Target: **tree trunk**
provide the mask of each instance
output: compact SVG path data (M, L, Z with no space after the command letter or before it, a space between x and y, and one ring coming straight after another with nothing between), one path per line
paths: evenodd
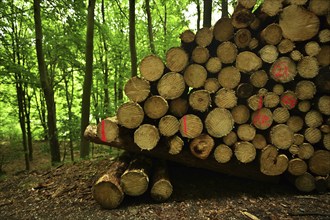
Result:
M222 0L221 3L221 14L222 12L221 18L226 18L230 17L227 15L229 14L228 11L228 0Z
M148 31L149 41L151 53L156 54L155 46L154 42L152 28L153 30L152 19L150 9L150 0L146 0L145 3L146 1L146 9L148 24Z
M203 27L211 27L211 23L212 11L212 0L204 0L204 6L203 23Z
M85 129L89 123L90 107L90 100L91 92L93 77L93 49L94 27L94 12L95 4L96 0L89 0L87 20L87 24L86 47L86 55L85 53L86 61L85 59L86 65L86 70L84 78L83 93L82 101L81 130L80 154L80 158L85 158L89 156L90 147L89 146L89 141L83 138L83 134Z
M48 132L50 144L51 152L51 157L52 163L60 162L61 161L59 144L58 139L57 133L56 118L56 110L54 98L54 92L50 80L47 75L47 72L43 53L42 44L42 37L43 39L40 11L40 0L34 0L34 18L35 22L36 42L36 48L38 63L39 72L41 85L43 90L46 101L48 115L47 116ZM89 124L87 122L84 128Z
M136 52L135 33L135 0L129 0L129 41L131 57L131 77L137 76L137 56Z

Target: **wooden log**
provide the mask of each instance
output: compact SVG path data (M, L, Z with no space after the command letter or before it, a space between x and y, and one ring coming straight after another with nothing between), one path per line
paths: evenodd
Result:
M288 163L288 169L287 169L289 173L295 176L300 176L307 172L308 167L306 162L303 160L299 158L292 158L294 159L290 159Z
M211 94L217 92L221 86L219 83L218 79L216 78L207 78L204 84L204 89L207 91Z
M213 34L215 39L221 42L227 41L233 38L234 32L234 28L233 26L230 18L220 18L215 24L213 28Z
M287 90L289 91L285 91L281 96L280 99L280 103L282 107L285 107L289 109L289 110L294 109L298 102L297 100L297 96L294 92Z
M239 140L246 141L252 141L254 138L256 134L256 128L249 124L242 124L238 126L237 131L237 136L241 139Z
M214 139L210 136L207 134L201 134L195 138L189 143L189 147L192 154L198 158L203 160L207 158L210 154L214 147Z
M328 133L329 134L324 134L323 137L323 144L324 148L330 151L330 134Z
M290 117L290 113L288 109L283 107L279 107L275 109L274 108L273 115L273 120L277 123L286 123Z
M175 135L179 130L179 128L180 124L178 119L174 116L170 115L164 115L159 121L158 128L161 135L168 137Z
M322 137L322 135L321 131L317 128L310 128L310 127L305 130L304 134L306 141L307 141L312 144L315 144L321 141Z
M277 107L280 101L280 99L278 95L273 92L267 92L264 96L264 97L263 101L264 107L269 108L273 108Z
M289 149L289 147L293 144L294 140L293 134L294 134L290 128L290 127L284 124L280 124L276 125L271 128L270 135L271 143L275 146L280 149Z
M295 133L294 136L294 144L296 145L300 145L304 143L304 135L303 134Z
M158 119L164 116L167 112L169 108L168 102L161 96L157 95L155 95L148 98L147 99L144 104L144 106L143 108L145 113L149 118L154 119Z
M309 2L308 9L316 15L318 16L327 15L329 13L330 9L330 3L329 1L319 0L310 0Z
M186 83L189 87L195 88L199 88L203 86L206 80L207 76L207 72L205 68L201 65L197 64L191 64L185 69L184 74L184 79Z
M194 62L198 64L203 64L207 62L210 56L209 51L207 48L199 46L198 46L194 48L192 52L191 58L193 61Z
M322 125L323 123L323 118L320 112L316 110L312 110L308 112L307 113L305 116L305 123L308 127L315 128L316 128Z
M271 145L269 145L262 149L260 159L260 168L261 172L267 175L271 176L275 176L279 175L283 173L287 170L288 166L288 161L289 161L286 155L284 154L279 154L277 148Z
M192 139L197 137L202 133L203 129L203 124L200 118L197 116L193 114L186 114L188 115L184 115L179 121L180 121L180 126L179 130L182 136L183 137L190 138Z
M276 15L280 12L282 8L282 4L283 0L265 0L261 6L261 11L265 13L270 16L274 16Z
M318 73L319 67L317 59L314 57L309 56L305 56L298 62L297 69L298 72L301 77L308 79L314 78Z
M129 99L130 100L134 102L142 102L149 96L150 92L150 83L146 80L142 79L138 77L133 77L129 79L125 85L124 90L124 91L126 95Z
M206 117L205 122L205 126L208 133L212 136L218 138L220 138L227 135L233 128L234 122L231 113L227 110L223 108L215 108L211 111L210 111Z
M229 162L232 157L233 153L231 148L228 146L224 144L221 144L217 146L214 151L214 157L217 162L221 163L225 163Z
M248 29L244 28L245 29L241 29L237 30L234 36L234 41L238 48L244 48L248 47L251 40L251 33Z
M246 28L253 22L255 17L253 13L249 9L241 8L243 9L235 10L231 18L232 20L231 22L234 27L239 29L242 28Z
M142 124L140 127L135 130L134 135L134 142L140 149L149 151L154 148L155 148L160 138L158 129L154 125L148 124Z
M293 50L292 52L291 50L290 57L291 59L295 61L300 61L302 59L303 55L299 50Z
M171 113L175 116L180 118L181 117L187 113L189 106L188 100L180 97L175 99L170 102L170 106L169 108Z
M221 70L222 66L222 65L221 61L219 57L212 57L206 62L205 67L207 71L214 74L219 72Z
M179 72L183 70L188 64L189 58L187 53L182 48L178 47L174 47L170 49L169 49L166 54L166 65L171 71L175 72Z
M195 90L197 91L193 91L189 96L189 104L192 108L193 109L197 111L203 112L207 111L211 104L211 100L210 93L206 90Z
M330 152L326 150L317 150L309 160L308 163L309 170L313 173L317 175L324 176L328 175L330 172Z
M262 60L254 53L249 51L244 51L240 53L239 53L236 58L236 68L237 68L244 73L255 71L261 68L262 64Z
M321 125L320 129L322 133L329 134L330 132L330 125L326 124L322 124L324 125Z
M306 80L302 80L298 82L296 86L295 91L296 94L298 99L303 100L308 100L313 98L316 93L316 88L315 84L311 81Z
M320 31L318 35L319 42L322 43L328 43L330 40L330 29L324 29ZM319 48L316 49L319 49L318 53L316 55L320 52L321 48L318 44Z
M121 176L121 178L120 183L122 188L125 193L126 194L130 196L139 196L143 194L147 191L149 184L149 178L151 170L152 164L152 163L151 159L144 157L138 157L130 162L129 166Z
M308 0L286 0L285 2L289 4L300 5L304 5L307 1Z
M250 9L254 7L256 3L256 0L238 0L238 4L242 5L244 8Z
M141 64L140 62L139 68L140 72L144 79L145 79L149 81L155 81L159 79L163 74L165 66L163 62L158 56L154 55L149 55L142 59Z
M295 76L297 75L296 66L294 62L288 57L281 57L277 59L272 65L269 72L271 78L277 82L284 83L290 82L290 81L294 80Z
M159 142L158 146L150 151L142 151L134 142L131 136L127 134L121 133L115 141L110 143L104 142L97 137L96 132L96 126L89 125L86 129L84 134L86 138L92 142L96 143L110 146L126 150L133 153L137 153L153 157L172 161L177 162L190 167L202 168L215 171L220 173L232 175L245 178L258 180L266 182L278 182L279 178L277 177L272 177L262 174L256 164L252 163L247 164L243 166L235 161L232 160L227 163L223 164L218 163L217 161L210 157L206 159L201 164L201 160L192 155L189 149L184 148L180 153L176 155L172 155L168 153L168 147L164 146L164 142Z
M141 106L137 103L132 102L128 102L123 104L118 108L117 113L117 115L118 123L122 126L130 129L137 128L142 122L144 118L144 112Z
M174 155L179 154L182 150L184 145L184 141L177 135L176 135L172 137L168 140L169 149L168 153L172 155Z
M284 37L293 41L305 41L310 39L317 35L319 28L320 23L319 19L315 14L300 6L294 5L290 5L285 7L280 15L279 24L281 28L283 33L283 37Z
M224 88L229 89L233 89L238 86L239 83L241 79L241 75L238 69L232 66L229 66L224 68L219 72L218 77L219 84Z
M169 72L165 74L164 74L158 82L157 84L157 88L159 95L166 99L171 100L175 99L179 97L184 93L185 89L186 88L184 79L182 75L178 73L174 72Z
M282 39L282 31L281 27L277 24L276 23L272 23L262 30L260 34L261 39L267 44L270 45L275 45L279 44Z
M158 202L163 202L169 199L172 194L173 190L173 187L171 183L168 170L166 161L162 160L155 163L154 163L152 180L150 194L153 199Z
M254 111L255 111L263 107L263 96L260 94L256 94L248 98L248 100L247 100L249 108L253 110Z
M196 32L196 35L195 40L198 46L202 47L206 47L210 45L213 39L213 32L211 28L207 27L204 27L200 29Z
M294 144L290 146L288 150L292 155L294 157L298 154L299 150L299 146L295 144Z
M325 96L321 96L318 100L317 105L320 112L325 115L329 116L330 114L330 107L329 109L330 103L330 96L323 95Z
M268 108L263 108L259 109L252 114L252 123L256 128L261 130L265 130L271 126L273 122L273 118L272 113Z
M328 57L330 53L330 45L325 45L321 46L321 49L319 53L316 58L317 58L317 60L320 66L325 67L329 65L330 65L330 59L329 61Z
M304 143L300 145L299 144L299 149L298 154L297 154L300 159L307 160L311 158L313 156L314 152L314 147L309 143Z
M118 137L119 133L118 121L116 117L111 117L113 118L106 118L101 121L97 126L97 134L100 139L105 142L111 142L115 140Z
M320 45L315 41L310 41L306 43L304 49L305 47L305 51L308 56L317 56L321 49Z
M189 30L186 30L180 34L181 43L182 42L186 44L188 44L194 42L195 38L195 33L191 30L187 29Z
M315 176L315 183L316 191L320 193L324 193L327 192L328 184L328 180L329 176L328 175L326 176Z
M308 100L302 100L304 101L300 101L298 104L298 110L304 113L308 112L311 108L311 102Z
M232 131L230 132L225 136L221 139L223 139L223 143L228 146L233 146L237 141L237 136L236 132Z
M252 143L256 149L260 149L260 150L266 147L267 146L267 142L265 137L263 136L265 135L260 134L256 134L252 141Z
M290 40L285 38L283 39L282 39L280 43L277 46L278 51L282 54L285 54L291 52L295 48L295 44Z
M223 64L229 64L233 63L236 59L238 51L237 48L237 46L233 43L229 41L226 41L222 43L217 47L217 56Z
M281 84L275 84L272 89L272 90L275 94L279 95L279 96L283 94L284 90L284 86Z
M315 183L315 179L314 176L307 172L305 172L305 173L301 175L296 178L294 183L296 188L300 191L305 192L310 192L314 191L316 187Z
M237 96L235 95L235 91L231 89L221 88L222 89L218 90L215 96L214 101L215 105L221 108L225 108L229 109L235 107L237 104Z
M107 172L97 180L95 184L93 185L92 190L93 197L99 205L100 204L103 208L109 209L113 209L118 207L122 202L124 197L124 193L120 185L120 178L121 176L128 166L130 159L126 153L117 158L117 160L112 163L109 168ZM91 135L90 132L84 133L87 135ZM95 132L95 138L97 138Z
M241 83L237 86L236 90L236 94L238 98L242 98L245 99L249 98L253 95L254 89L253 85L250 83Z
M259 50L259 54L261 59L265 62L270 64L275 62L277 60L279 53L278 55L277 47L276 47L273 45L265 45L264 47Z
M242 124L247 123L250 117L250 112L247 106L245 105L236 105L231 111L232 116L235 123L238 124Z
M252 143L251 143L247 141L240 141L242 142L238 142L235 144L234 153L238 161L242 162L243 163L247 163L251 162L255 159L256 155L256 150Z
M290 117L287 121L286 123L290 129L294 132L298 132L299 131L303 128L304 124L304 120L299 116L293 115L295 116L290 116Z

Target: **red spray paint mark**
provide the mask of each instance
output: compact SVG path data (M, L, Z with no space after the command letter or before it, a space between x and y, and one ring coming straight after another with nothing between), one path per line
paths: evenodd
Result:
M265 115L261 115L259 111L256 116L253 119L253 124L258 125L262 125L262 126L264 125L269 126L270 121L268 120L270 119L269 116Z
M289 73L288 72L288 67L286 62L282 61L277 63L276 63L273 68L274 76L275 79L281 78L282 77L286 77L284 78L288 77Z
M263 97L261 96L260 95L258 105L258 109L261 109L263 105Z
M105 120L102 120L101 123L101 140L105 142L106 141L105 126Z
M184 134L187 135L187 127L186 116L187 115L183 116L183 129L184 127L183 131L184 129Z
M297 102L296 98L291 96L283 96L281 100L283 104L288 106L290 109L294 108Z

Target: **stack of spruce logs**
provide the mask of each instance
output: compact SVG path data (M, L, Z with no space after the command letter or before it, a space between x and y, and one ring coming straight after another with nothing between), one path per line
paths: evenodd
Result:
M125 86L125 93L130 101L119 107L115 118L106 118L97 126L89 126L86 130L86 137L97 143L106 144L133 152L182 163L190 166L206 168L235 176L267 180L284 175L290 176L298 190L309 192L314 190L325 191L330 187L330 76L330 1L322 0L267 0L252 14L256 0L240 0L231 18L220 18L212 28L204 27L195 33L187 29L181 35L181 46L168 49L164 60L155 55L146 56L139 64L140 76L129 79Z

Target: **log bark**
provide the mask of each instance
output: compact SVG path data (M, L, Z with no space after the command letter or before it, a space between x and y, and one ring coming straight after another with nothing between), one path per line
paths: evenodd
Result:
M149 55L142 59L142 60L139 67L141 75L143 76L143 78L149 81L155 81L159 79L163 74L165 66L163 62L158 56L154 55Z
M132 78L128 80L126 84L125 83L124 91L126 95L131 101L136 102L142 102L149 96L150 92L150 83L146 80L142 79L138 77L132 77Z
M121 133L115 141L110 143L104 142L97 137L96 132L96 126L89 125L86 129L85 138L95 143L111 146L121 149L124 149L128 151L133 153L137 153L158 158L172 161L180 163L187 166L206 169L226 174L252 179L268 182L278 182L279 178L265 175L261 173L257 165L252 163L247 164L243 166L236 161L232 160L227 163L223 164L219 164L217 161L210 157L205 160L201 163L199 159L192 155L189 149L183 149L179 154L175 155L168 154L168 149L163 142L159 142L157 147L149 151L143 151L135 144L131 136L127 134Z
M96 201L98 203L104 208L109 209L113 209L118 207L122 202L124 197L124 193L120 184L120 178L121 176L128 166L130 161L130 159L126 154L121 156L115 161L111 164L107 173L100 177L93 186L92 191L93 197ZM96 131L94 134L90 132L84 133L92 136L93 140L101 140L96 137ZM91 129L87 127L87 129Z
M210 154L214 147L214 139L210 136L207 134L202 134L192 140L189 145L190 150L192 154L198 158L203 160L207 158Z
M290 5L285 7L280 15L279 21L279 25L283 32L283 37L284 37L293 41L305 41L310 39L317 35L319 29L320 23L319 19L315 14L300 6L294 5Z
M143 108L146 116L147 116L152 119L158 119L164 116L167 112L169 108L168 102L163 97L158 95L156 95L149 97L145 102Z
M134 133L134 142L140 149L149 151L152 149L156 147L160 138L158 129L154 125L148 124L143 124L137 128Z
M152 166L152 162L151 159L143 157L138 157L130 162L129 166L121 176L120 183L122 188L125 193L126 194L132 196L139 196L143 194L147 191L149 184L149 178Z
M150 189L150 194L153 199L158 202L163 202L170 198L170 195L171 197L173 191L173 187L171 183L168 170L166 161L162 160L156 162L153 168L154 169L153 173L151 191Z
M187 53L182 48L178 47L174 47L170 49L169 49L166 54L166 65L171 71L175 72L179 72L183 70L188 64L189 58Z
M178 73L174 72L168 72L162 76L157 85L157 88L159 95L168 100L172 100L178 98L184 93L185 89L186 88L184 79L182 75Z
M144 112L141 106L137 103L131 102L127 102L129 103L125 103L120 106L117 111L117 116L118 122L120 125L130 129L137 128L142 122L144 118Z

